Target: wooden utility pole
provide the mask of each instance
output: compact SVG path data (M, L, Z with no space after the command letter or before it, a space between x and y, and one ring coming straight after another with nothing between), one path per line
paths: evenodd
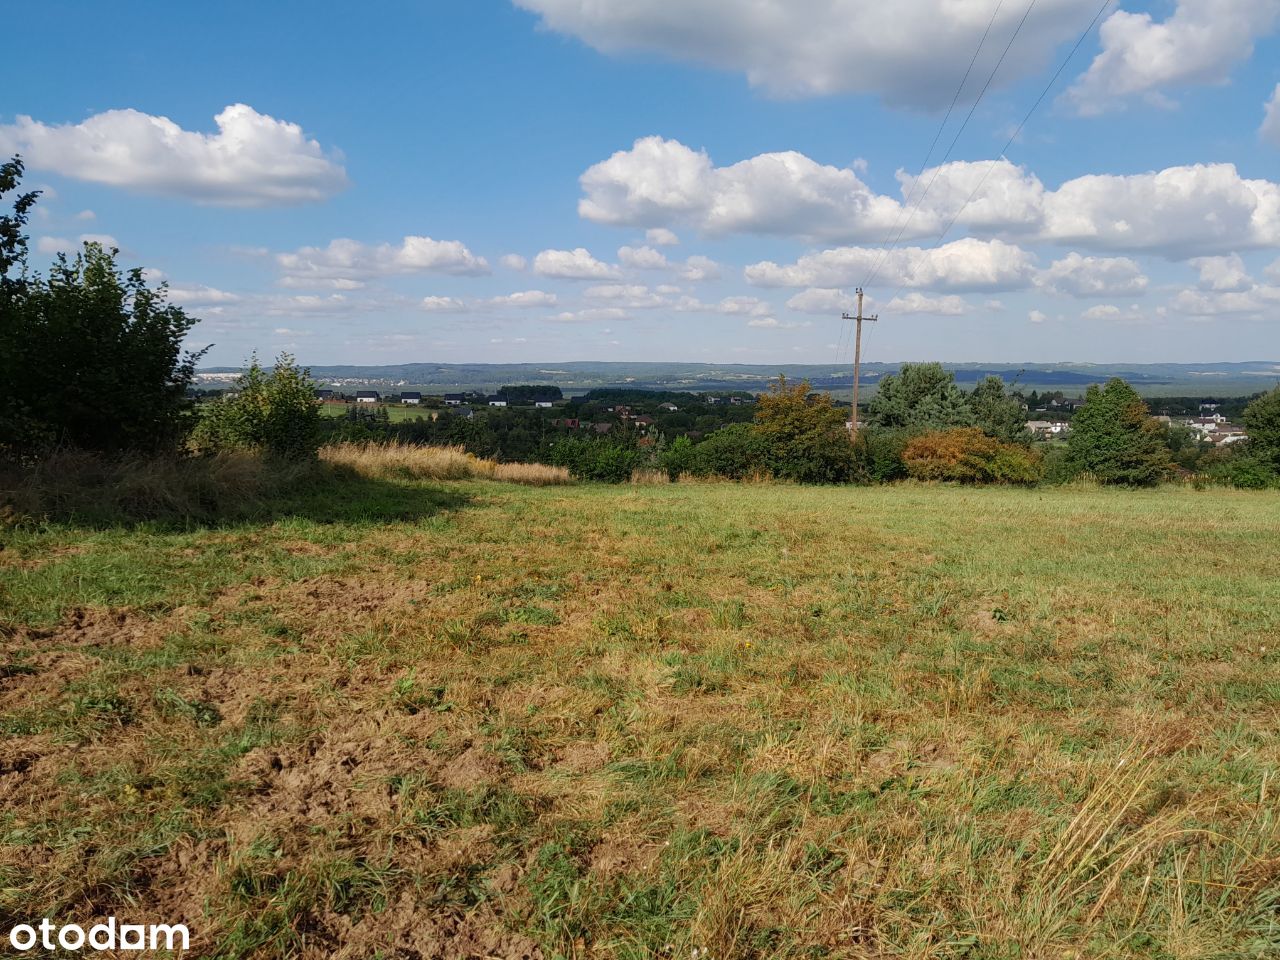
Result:
M853 391L851 429L851 435L856 437L858 429L858 412L860 373L861 340L862 326L864 320L874 322L878 320L877 316L863 317L864 290L860 287L856 289L857 299L857 317L842 313L842 321L856 320Z

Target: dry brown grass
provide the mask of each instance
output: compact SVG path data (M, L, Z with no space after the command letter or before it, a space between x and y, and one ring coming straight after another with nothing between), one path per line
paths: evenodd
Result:
M320 457L323 462L349 469L362 476L372 479L456 480L487 479L537 486L568 484L572 482L567 469L539 464L502 464L470 454L460 446L421 446L397 442L381 443L362 443L344 442L321 447Z
M666 471L654 469L642 469L633 470L630 481L634 485L664 485L671 483L669 475Z

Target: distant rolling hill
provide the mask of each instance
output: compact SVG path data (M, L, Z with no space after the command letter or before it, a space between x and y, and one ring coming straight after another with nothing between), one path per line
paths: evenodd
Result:
M310 367L317 380L348 386L412 388L435 392L447 390L493 390L505 384L555 384L568 395L606 387L693 391L762 390L781 373L791 379L808 379L815 389L847 396L851 391L851 367L828 364L732 364L579 361L558 363L476 364L419 363L377 366L343 365ZM1271 388L1280 382L1280 361L1188 364L996 364L982 363L944 364L963 385L971 385L991 373L1028 390L1059 390L1072 395L1114 376L1123 377L1143 393L1150 395L1240 396ZM879 378L900 368L899 363L867 363L863 365L863 385L870 394ZM239 368L213 367L200 370L201 381L214 382L239 372Z

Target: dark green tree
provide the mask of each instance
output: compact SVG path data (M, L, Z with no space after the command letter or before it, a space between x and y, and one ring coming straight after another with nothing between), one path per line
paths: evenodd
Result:
M1120 378L1113 378L1103 388L1093 384L1087 390L1084 404L1075 414L1068 444L1069 456L1075 469L1090 473L1105 485L1152 486L1167 476L1171 468L1165 429L1149 415L1147 406L1129 384Z
M197 320L168 302L166 286L150 289L138 268L123 274L115 263L118 252L89 242L73 260L60 254L46 278L28 269L26 236L22 232L36 195L29 193L17 196L11 215L0 218L0 454L25 459L58 444L102 452L175 450L184 439L191 423L188 391L199 355L183 351L183 341ZM0 168L0 195L16 190L23 168L17 157Z
M879 382L876 394L868 405L869 418L873 424L887 429L939 430L976 425L974 413L964 392L955 384L954 376L937 363L904 364L899 373L886 375Z
M1252 401L1244 411L1243 420L1251 453L1272 466L1275 470L1280 470L1280 386Z
M975 423L986 435L1005 442L1029 443L1032 437L1026 427L1026 421L1022 401L1016 396L1007 393L1004 381L998 376L990 375L979 383L969 396L969 405L972 411Z

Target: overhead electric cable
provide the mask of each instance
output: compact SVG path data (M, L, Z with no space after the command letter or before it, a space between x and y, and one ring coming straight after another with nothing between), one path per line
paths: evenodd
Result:
M883 248L891 241L912 201L915 190L920 183L943 133L958 103L974 67L988 38L997 17L1003 6L1004 0L999 0L950 103L921 164L915 180L902 208L885 238L878 246ZM842 321L842 326L837 343L837 353L836 362L839 363L846 348L851 329L848 321Z
M885 248L871 271L861 286L867 287L875 280L888 255L895 249L940 175L942 168L950 158L961 136L964 132L1028 19L1038 0L1031 0L1024 13L965 118L952 140L945 155L935 169L929 183L914 205L908 210L906 219L889 246Z
M981 190L996 165L1005 155L1079 50L1113 0L1103 0L1103 2L1072 48L1060 64L1054 74L1024 116L995 158L991 161L979 182L942 231L935 238L929 249L936 248L958 221L963 212L973 201ZM895 299L905 288L906 284L901 284L894 295Z

